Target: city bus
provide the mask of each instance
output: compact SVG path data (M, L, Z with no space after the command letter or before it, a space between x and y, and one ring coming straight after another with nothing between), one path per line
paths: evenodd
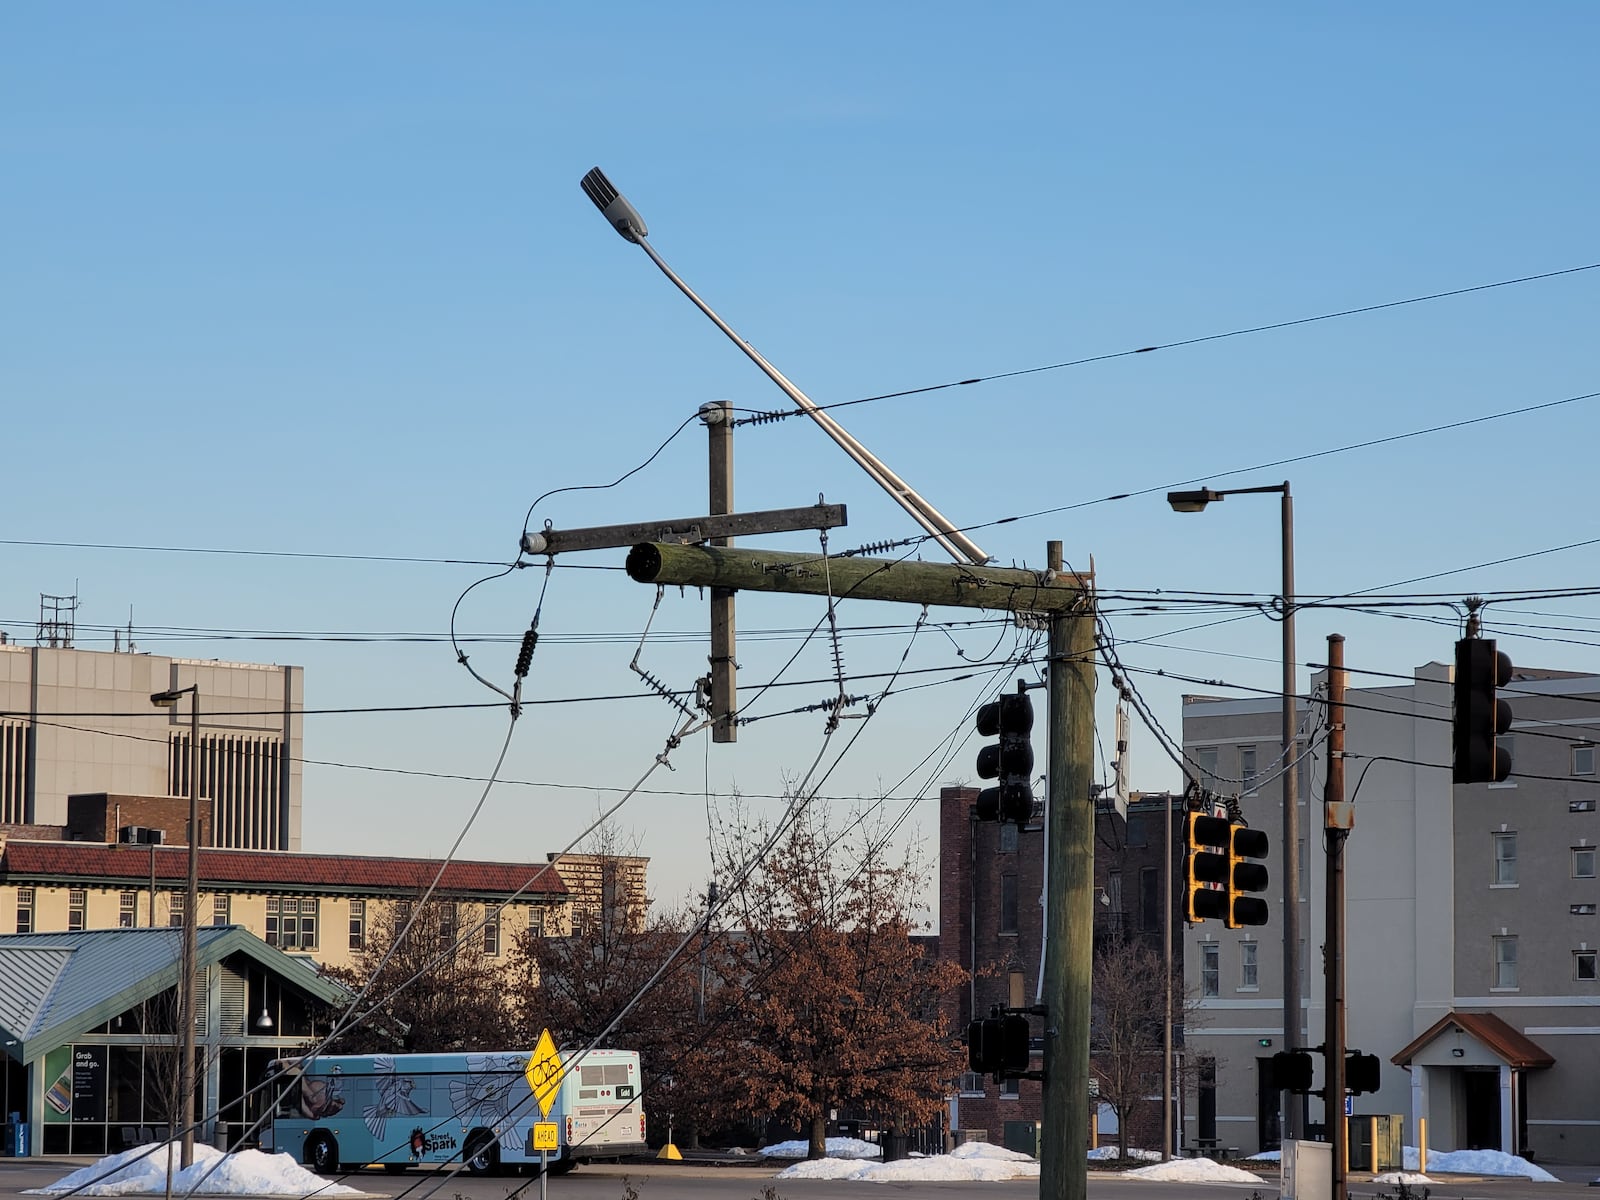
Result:
M264 1150L288 1153L322 1175L375 1164L396 1172L419 1164L463 1161L476 1176L538 1167L542 1154L533 1148L533 1125L542 1118L525 1074L528 1052L502 1052L285 1058L269 1063L266 1096L273 1113L261 1136ZM582 1055L563 1053L564 1075L547 1120L556 1124L559 1149L548 1153L551 1173L568 1171L585 1159L613 1158L647 1152L639 1053L625 1050L595 1048Z

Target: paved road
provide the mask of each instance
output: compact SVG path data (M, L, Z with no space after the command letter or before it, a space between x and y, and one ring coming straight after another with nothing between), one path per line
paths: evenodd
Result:
M777 1180L775 1168L733 1167L650 1163L630 1166L588 1165L569 1175L548 1180L549 1200L699 1200L704 1197L726 1200L890 1200L897 1196L926 1196L954 1200L1030 1200L1038 1194L1034 1181L998 1183L870 1183L811 1180ZM368 1171L343 1177L340 1181L387 1200L511 1200L538 1200L538 1180L512 1177L482 1179L425 1170L396 1175ZM1439 1200L1592 1200L1596 1192L1586 1186L1600 1168L1555 1168L1565 1182L1534 1184L1523 1179L1440 1178L1429 1190ZM1260 1185L1163 1183L1131 1180L1111 1173L1092 1172L1088 1181L1091 1200L1193 1200L1197 1196L1226 1200L1278 1200L1277 1180L1264 1177ZM19 1200L27 1189L46 1187L91 1159L0 1160L0 1200ZM1350 1183L1351 1200L1395 1196L1395 1189L1357 1179Z

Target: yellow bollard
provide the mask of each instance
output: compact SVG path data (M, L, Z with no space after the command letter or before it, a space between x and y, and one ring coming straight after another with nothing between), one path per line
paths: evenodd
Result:
M682 1156L675 1144L670 1141L661 1148L656 1157L661 1160L681 1160Z
M1418 1129L1419 1173L1425 1174L1427 1167L1427 1118L1421 1117L1417 1121Z

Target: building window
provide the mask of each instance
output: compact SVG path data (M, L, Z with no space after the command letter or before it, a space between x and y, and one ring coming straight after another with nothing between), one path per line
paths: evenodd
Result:
M1201 992L1203 997L1217 997L1220 993L1220 980L1219 947L1217 943L1203 943L1201 947Z
M1572 877L1578 879L1592 879L1596 877L1596 848L1592 846L1574 846L1572 850Z
M34 925L33 916L34 888L17 888L16 932L21 933L32 933Z
M1593 950L1574 951L1574 978L1579 981L1596 981L1600 976L1597 976L1597 952Z
M999 1086L999 1098L1014 1100L1020 1098L1020 1080L1014 1077L1002 1079Z
M1492 988L1498 990L1514 990L1518 988L1517 960L1517 938L1513 936L1501 936L1492 938L1493 948L1493 977Z
M169 927L180 927L184 925L187 894L182 892L176 892L171 895L169 906Z
M86 928L86 891L82 889L68 889L68 930L73 931L80 931Z
M1152 867L1141 868L1139 878L1140 898L1140 928L1147 931L1163 929L1164 925L1160 900L1160 880L1158 871Z
M278 897L266 897L266 942L285 950L316 948L318 900L314 898Z
M998 933L1015 935L1018 931L1017 875L1013 874L1001 875L999 923Z
M1254 745L1240 746L1240 768L1241 792L1248 794L1256 791L1257 777L1257 750Z
M1241 963L1240 989L1253 991L1258 989L1258 943L1248 941L1240 943Z
M1513 833L1498 833L1493 835L1494 849L1493 886L1514 886L1518 884L1517 861L1517 835Z
M496 957L500 955L500 909L491 907L486 913L483 923L482 932L483 953L487 956Z
M349 950L358 952L365 949L365 901L360 899L354 899L349 902Z
M224 894L216 894L213 898L213 910L212 925L223 926L231 924L231 896Z
M1595 746L1591 743L1582 743L1572 746L1572 775L1595 775Z
M980 1097L986 1095L985 1078L981 1073L968 1071L961 1074L959 1084L960 1094L964 1096L976 1096Z
M1218 748L1214 746L1201 746L1195 748L1193 756L1194 761L1205 778L1210 780L1217 778L1218 762Z
M1019 840L1019 827L1010 821L1001 823L999 833L999 851L1012 854L1018 850Z
M137 925L137 893L133 891L121 891L119 899L119 928L131 928Z
M439 906L438 935L439 949L448 951L454 947L457 939L458 922L457 907L453 902L442 902ZM608 907L602 911L610 911Z
M529 936L539 937L544 936L546 927L546 911L542 906L528 909L527 926Z

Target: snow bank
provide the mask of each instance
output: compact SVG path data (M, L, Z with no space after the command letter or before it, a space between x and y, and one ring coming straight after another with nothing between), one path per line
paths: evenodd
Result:
M1433 1184L1437 1182L1429 1176L1414 1172L1386 1172L1373 1177L1372 1182L1376 1184L1404 1184L1408 1186Z
M1027 1155L985 1143L971 1142L957 1148L952 1154L886 1162L861 1162L830 1158L798 1163L778 1173L778 1179L846 1179L854 1181L893 1183L916 1182L995 1182L1039 1176L1039 1164Z
M1123 1178L1171 1181L1224 1183L1261 1183L1261 1177L1249 1171L1219 1163L1207 1158L1195 1158L1174 1160L1125 1172Z
M359 1189L331 1183L302 1167L287 1153L271 1154L250 1150L227 1154L196 1142L191 1168L173 1171L173 1191L176 1196L197 1188L202 1195L275 1196L361 1196ZM164 1194L166 1189L167 1153L163 1146L137 1148L108 1156L68 1175L49 1187L30 1190L30 1194L51 1194L73 1191L89 1196ZM181 1148L172 1142L172 1162L176 1168Z
M825 1139L825 1158L860 1159L881 1157L881 1148L875 1144L861 1139L845 1137L830 1137ZM810 1145L805 1139L778 1143L762 1148L759 1153L768 1157L805 1159Z
M1441 1151L1429 1150L1428 1165L1430 1171L1442 1173L1516 1177L1522 1177L1539 1182L1559 1182L1557 1177L1521 1157L1491 1150L1463 1151ZM1405 1169L1414 1171L1420 1167L1420 1155L1417 1147L1405 1146L1404 1151Z
M1111 1146L1102 1146L1088 1152L1088 1159L1095 1162L1106 1161L1119 1161L1117 1146ZM1128 1154L1129 1160L1134 1160L1150 1162L1159 1162L1162 1155L1158 1152L1130 1147Z

